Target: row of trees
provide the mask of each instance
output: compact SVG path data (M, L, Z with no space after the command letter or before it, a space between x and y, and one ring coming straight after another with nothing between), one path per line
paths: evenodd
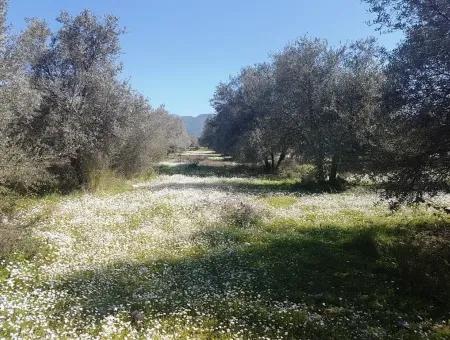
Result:
M386 194L408 200L422 200L424 194L447 190L449 181L450 131L449 125L450 97L450 8L448 1L434 0L367 0L372 11L378 14L375 22L380 28L401 29L405 32L405 40L391 53L382 52L371 39L339 47L331 47L324 40L303 38L288 46L281 52L273 56L270 62L245 68L228 82L219 84L212 100L216 115L207 122L201 142L221 152L229 154L244 161L262 164L270 171L275 171L287 156L315 164L317 180L335 182L339 171L358 171L375 175L386 183Z
M272 171L276 170L287 155L298 155L316 165L318 180L324 181L327 176L333 182L336 178L338 165L357 163L359 157L364 151L373 110L379 97L379 88L383 77L373 41L364 41L348 46L335 49L327 45L326 41L303 38L286 47L284 51L274 56L272 62L248 67L228 83L219 85L212 101L217 114L208 122L202 141L222 152L231 154L242 160L262 163Z
M118 58L120 52L119 39L122 32L115 17L109 15L100 20L87 10L75 17L62 13L58 19L61 29L52 33L45 23L38 20L29 20L26 29L18 35L12 35L6 25L6 0L0 0L0 185L18 190L35 190L50 187L70 188L81 185L87 181L90 171L105 168L112 169L126 175L138 172L146 168L155 160L166 155L169 150L189 146L189 138L181 120L171 115L162 107L154 109L143 96L133 90L127 83L119 79L121 68Z

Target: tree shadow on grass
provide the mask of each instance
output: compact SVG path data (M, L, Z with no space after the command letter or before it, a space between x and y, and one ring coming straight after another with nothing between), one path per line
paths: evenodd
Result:
M190 176L207 177L215 176L220 177L233 177L238 176L242 177L259 176L265 176L268 174L263 172L261 168L259 168L241 164L237 165L231 165L217 161L217 165L196 163L181 163L174 165L159 165L155 168L158 173L168 175L174 175L178 174Z
M329 226L321 228L306 229L300 232L265 233L255 240L250 233L244 230L226 228L203 231L192 236L196 251L189 255L126 263L118 263L91 271L81 271L67 278L60 284L82 303L85 312L100 318L114 312L117 308L129 311L142 310L149 321L153 318L169 318L183 311L193 319L200 318L214 328L220 326L243 332L244 336L277 336L276 330L283 329L292 338L306 337L347 338L356 336L367 337L366 330L382 327L389 335L412 331L401 327L398 322L399 318L415 321L417 314L428 315L433 311L432 303L423 298L400 290L399 277L381 261L378 253L366 250L368 240L361 240L361 231L351 231ZM320 326L323 321L326 327Z
M158 191L166 189L179 190L189 189L202 190L218 190L226 192L231 192L251 194L260 194L295 193L304 194L327 193L339 193L348 190L351 186L341 186L337 187L326 183L322 184L312 183L305 183L289 180L278 180L250 178L248 180L244 179L240 179L236 181L222 180L218 180L207 182L199 182L195 181L189 182L174 182L173 180L167 183L150 184L147 188L152 191Z
M180 183L173 182L160 184L150 186L151 190L172 189L197 189L202 190L207 189L222 190L232 192L280 193L295 192L308 194L315 193L339 193L347 190L352 186L344 181L340 181L334 184L326 182L322 183L310 182L302 182L290 179L285 179L281 178L275 174L269 174L259 167L254 167L242 164L236 165L221 165L217 161L218 165L211 165L192 163L186 163L168 166L169 165L159 165L156 169L158 173L168 175L180 175L200 177L224 177L223 181ZM233 177L240 177L237 181L226 180Z

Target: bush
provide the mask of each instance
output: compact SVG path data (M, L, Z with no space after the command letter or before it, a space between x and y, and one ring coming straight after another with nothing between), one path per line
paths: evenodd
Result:
M20 193L37 192L44 191L46 187L54 186L56 182L54 176L49 172L47 167L48 163L46 159L36 156L30 151L22 149L16 145L4 142L5 134L0 128L0 186L6 187Z
M316 181L316 167L311 164L296 164L294 163L282 169L280 176L287 178L300 180L303 184L311 183Z
M261 222L261 211L256 210L252 205L245 203L241 202L236 206L225 206L225 214L224 218L228 224L236 227L243 228L247 228L252 226L257 225Z

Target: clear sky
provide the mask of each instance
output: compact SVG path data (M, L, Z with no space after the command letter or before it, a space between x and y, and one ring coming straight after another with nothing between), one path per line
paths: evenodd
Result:
M390 49L394 47L401 37L398 33L382 35L366 24L372 17L366 5L356 0L132 0L9 0L9 22L14 28L23 29L25 17L36 17L45 19L52 28L57 28L56 18L62 9L74 15L86 7L98 15L111 14L120 17L120 23L128 32L121 38L122 54L121 59L124 65L124 77L130 80L134 87L149 98L154 107L164 103L170 112L181 115L195 115L212 112L209 101L217 84L235 74L244 66L267 60L269 54L280 50L288 43L301 36L326 38L332 45L374 35L382 45Z

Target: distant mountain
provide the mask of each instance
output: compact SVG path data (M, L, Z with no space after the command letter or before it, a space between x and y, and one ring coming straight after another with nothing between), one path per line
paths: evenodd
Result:
M207 119L213 115L211 114L202 114L195 117L191 116L180 116L184 123L188 133L192 136L197 137L197 138L201 136L203 128Z

